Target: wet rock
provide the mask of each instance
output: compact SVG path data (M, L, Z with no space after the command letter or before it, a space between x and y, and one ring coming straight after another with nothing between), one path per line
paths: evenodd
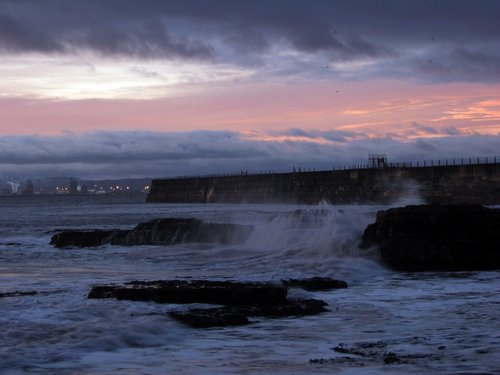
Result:
M377 212L377 221L366 228L362 238L362 247L376 245L380 248L381 260L395 270L412 271L443 270L448 271L491 270L500 268L500 209L488 208L478 205L429 205L409 206Z
M402 361L395 353L391 352L385 352L383 355L383 361L386 365L387 364L401 363Z
M200 243L209 243L216 242L224 244L239 243L245 241L253 230L253 226L235 224L213 223L207 223L194 218L163 218L141 223L131 230L113 230L105 231L101 230L83 231L64 231L53 236L50 243L58 248L67 247L95 247L107 244L124 246L147 245L168 245L191 242Z
M249 317L256 317L279 318L291 316L298 316L315 315L326 311L325 307L326 303L323 301L312 299L294 299L272 305L236 306L232 306L204 309L194 309L180 312L176 311L168 313L171 317L194 328L221 327L239 325L250 324Z
M158 219L139 224L132 230L126 233L121 233L117 236L110 239L111 244L128 246L135 245L144 245L148 244L159 245L165 245L189 242L206 243L217 242L225 244L243 242L249 236L253 229L253 226L234 224L212 223L206 223L200 220L192 218L188 219L184 219L167 218L165 219Z
M238 310L248 316L258 316L278 318L279 317L315 315L326 311L325 307L327 303L321 300L313 299L291 299L284 302L271 305L243 306Z
M64 247L95 247L100 246L107 242L107 241L114 231L93 230L91 231L66 231L56 234L52 236L50 244L55 246L59 248Z
M376 342L366 342L358 343L351 345L346 345L342 343L331 349L334 351L339 353L363 356L375 356L379 355L381 349L386 348L387 344L383 342L378 341Z
M30 296L36 295L39 293L36 291L28 291L24 292L16 291L14 292L12 292L0 293L0 298L9 297Z
M368 352L362 351L357 348L347 347L341 344L341 345L335 347L332 349L336 352L344 354L358 355L363 356L373 355L373 352Z
M322 291L334 289L340 289L349 287L345 281L322 277L312 277L314 278L300 279L285 279L281 281L288 287L297 287L309 291Z
M188 281L178 280L161 280L157 281L134 281L121 286L110 285L93 287L87 298L115 298L120 300L151 301L159 303L175 303L179 304L196 303L202 303L226 305L250 305L254 304L263 305L282 303L286 300L287 288L278 285L259 283L245 283L226 281L192 280Z
M176 320L181 322L194 328L203 328L216 327L235 326L251 324L247 316L231 309L225 308L214 308L212 309L195 309L184 312L170 312L169 315Z
M309 359L309 363L314 364L318 364L322 365L327 364L341 365L351 367L361 367L365 366L365 363L358 358L346 356L342 357L330 358L315 358Z
M245 306L228 306L219 308L199 309L194 309L183 312L174 312L168 313L171 317L188 325L196 328L200 327L204 328L209 327L250 324L248 317L266 317L273 318L295 316L315 315L326 311L325 306L327 305L324 301L312 299L292 299L281 303L261 305Z
M265 317L274 318L281 317L315 315L326 311L327 304L323 301L314 299L287 299L287 288L282 285L276 285L269 283L248 283L228 281L193 280L160 280L156 281L134 281L121 285L106 285L96 286L88 293L88 298L115 298L121 300L146 301L181 304L200 303L223 305L223 307L216 307L201 309L193 309L186 311L175 311L168 313L171 317L183 323L196 328L218 327L250 324L249 317Z

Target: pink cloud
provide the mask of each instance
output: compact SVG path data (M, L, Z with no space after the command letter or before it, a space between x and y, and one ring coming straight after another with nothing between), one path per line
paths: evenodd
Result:
M400 81L370 81L336 85L331 82L308 84L289 83L249 84L226 87L212 87L193 95L151 100L92 100L62 101L15 98L0 98L0 134L59 134L65 131L77 133L98 130L140 130L161 131L226 130L242 132L263 132L273 129L286 129L296 127L304 129L343 130L356 130L377 136L386 133L404 134L414 121L423 124L431 123L437 128L457 127L464 131L482 130L495 133L500 131L497 105L500 99L496 86L477 84L414 85ZM480 126L475 122L482 119Z

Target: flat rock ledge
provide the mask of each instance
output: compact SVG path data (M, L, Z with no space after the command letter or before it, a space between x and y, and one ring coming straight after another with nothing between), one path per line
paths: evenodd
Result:
M159 280L157 281L134 281L119 285L102 285L93 287L87 298L99 299L104 298L115 298L119 300L148 301L177 304L203 303L223 306L175 311L168 313L171 317L187 325L197 328L218 327L251 324L250 317L281 317L315 315L326 311L326 302L315 299L287 299L287 286L283 283L278 284L245 282L198 280ZM329 285L329 290L335 285L341 288L347 287L347 283L327 278L310 278L312 279L296 280L295 286L321 282L324 286Z
M461 204L457 205L415 205L378 212L376 222L367 226L362 237L362 247L379 246L382 261L395 270L408 271L471 271L500 269L500 209L483 207L479 205Z
M237 306L226 306L218 308L198 309L193 309L186 311L172 312L168 313L171 317L185 324L195 328L201 328L218 327L251 324L249 317L263 317L274 318L294 316L300 316L315 315L327 311L324 307L328 304L322 300L314 299L290 299L278 304L268 305L257 305L249 306L245 305Z
M36 291L13 291L15 292L10 292L0 293L0 298L11 297L31 296L37 295L39 293Z
M232 244L244 242L253 231L253 227L248 225L217 223L206 223L201 220L193 218L161 218L138 224L135 228L128 230L95 230L77 231L71 230L63 231L52 236L50 244L57 248L76 247L82 248L106 245L134 246L139 245L171 245L181 243L213 243Z

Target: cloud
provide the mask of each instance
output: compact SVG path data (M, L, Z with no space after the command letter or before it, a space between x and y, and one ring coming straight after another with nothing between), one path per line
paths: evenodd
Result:
M460 47L458 48L433 51L429 51L425 58L417 58L414 63L416 67L416 71L421 73L424 78L430 80L437 82L454 82L461 81L465 82L486 81L494 81L496 82L500 80L500 49L495 46L485 46L481 49L472 47L466 48ZM482 43L478 42L479 46Z
M277 137L283 136L288 137L310 138L312 139L317 138L317 135L313 133L315 132L306 131L300 128L297 128L293 127L295 128L290 128L283 130L273 130L267 131L267 134Z
M310 130L306 131L302 129L298 128L288 128L290 129L281 130L277 131L277 130L268 131L267 134L280 138L281 137L289 137L308 140L314 142L320 142L324 141L340 143L347 143L352 141L356 139L360 139L367 138L367 134L363 132L358 132L338 130Z
M13 17L8 14L2 13L0 7L0 48L16 52L26 51L41 52L52 52L60 49L58 43L42 34L34 33Z
M441 133L436 128L426 125L422 125L416 122L412 122L412 127L418 131L426 134L435 135Z
M130 68L130 72L139 76L146 78L153 78L164 79L164 77L159 73L153 70L148 69L148 68L133 66L134 67Z
M437 2L388 0L381 2L366 0L341 1L317 0L312 3L303 0L245 1L217 0L210 1L180 0L163 1L153 0L144 3L133 0L93 0L68 2L64 0L0 0L0 49L7 53L52 53L72 54L81 51L91 51L107 58L128 57L143 59L175 59L260 67L262 73L279 71L293 75L298 74L299 67L308 69L302 74L326 75L324 69L313 69L330 64L332 76L363 79L369 76L384 76L412 77L434 82L465 81L499 81L500 33L500 3L493 1L444 0ZM371 63L354 70L349 65L358 62Z
M459 135L462 133L459 130L453 127L448 127L444 129L444 133L447 135L456 136L454 135Z
M352 164L365 164L369 153L383 153L388 155L390 161L411 161L436 159L495 156L500 148L500 136L486 136L476 135L428 138L418 138L409 142L389 137L370 137L359 134L345 134L342 143L338 141L334 133L325 132L309 138L281 140L280 136L261 139L230 131L201 131L168 133L160 132L130 131L100 132L77 134L68 133L56 136L42 136L32 135L0 137L0 168L3 178L18 177L76 176L86 178L151 177L181 175L194 175L214 173L238 173L243 170L252 173L273 170L286 173L294 168L328 170ZM301 129L295 129L291 132L299 135ZM332 138L331 142L323 142L327 137Z
M417 148L422 150L425 152L432 152L436 150L435 146L430 142L426 140L422 139L417 139L415 142Z
M56 0L40 2L25 1L20 4L9 1L0 1L0 50L11 52L71 53L80 50L90 50L106 57L121 56L137 57L146 59L157 58L210 59L213 53L211 46L199 40L193 39L186 35L176 37L172 35L163 21L152 14L145 17L136 17L132 14L122 17L108 17L121 5L105 2L89 1L87 5L70 4Z

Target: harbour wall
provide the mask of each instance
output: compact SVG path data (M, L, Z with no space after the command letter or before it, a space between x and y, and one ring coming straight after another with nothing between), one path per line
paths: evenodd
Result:
M500 163L489 163L462 165L416 166L411 165L391 166L380 168L369 168L363 167L344 170L283 173L249 174L222 176L188 177L153 179L147 202L192 203L275 203L314 204L324 201L334 204L361 203L388 203L399 199L410 194L416 194L429 203L460 203L465 202L489 205L500 204Z

